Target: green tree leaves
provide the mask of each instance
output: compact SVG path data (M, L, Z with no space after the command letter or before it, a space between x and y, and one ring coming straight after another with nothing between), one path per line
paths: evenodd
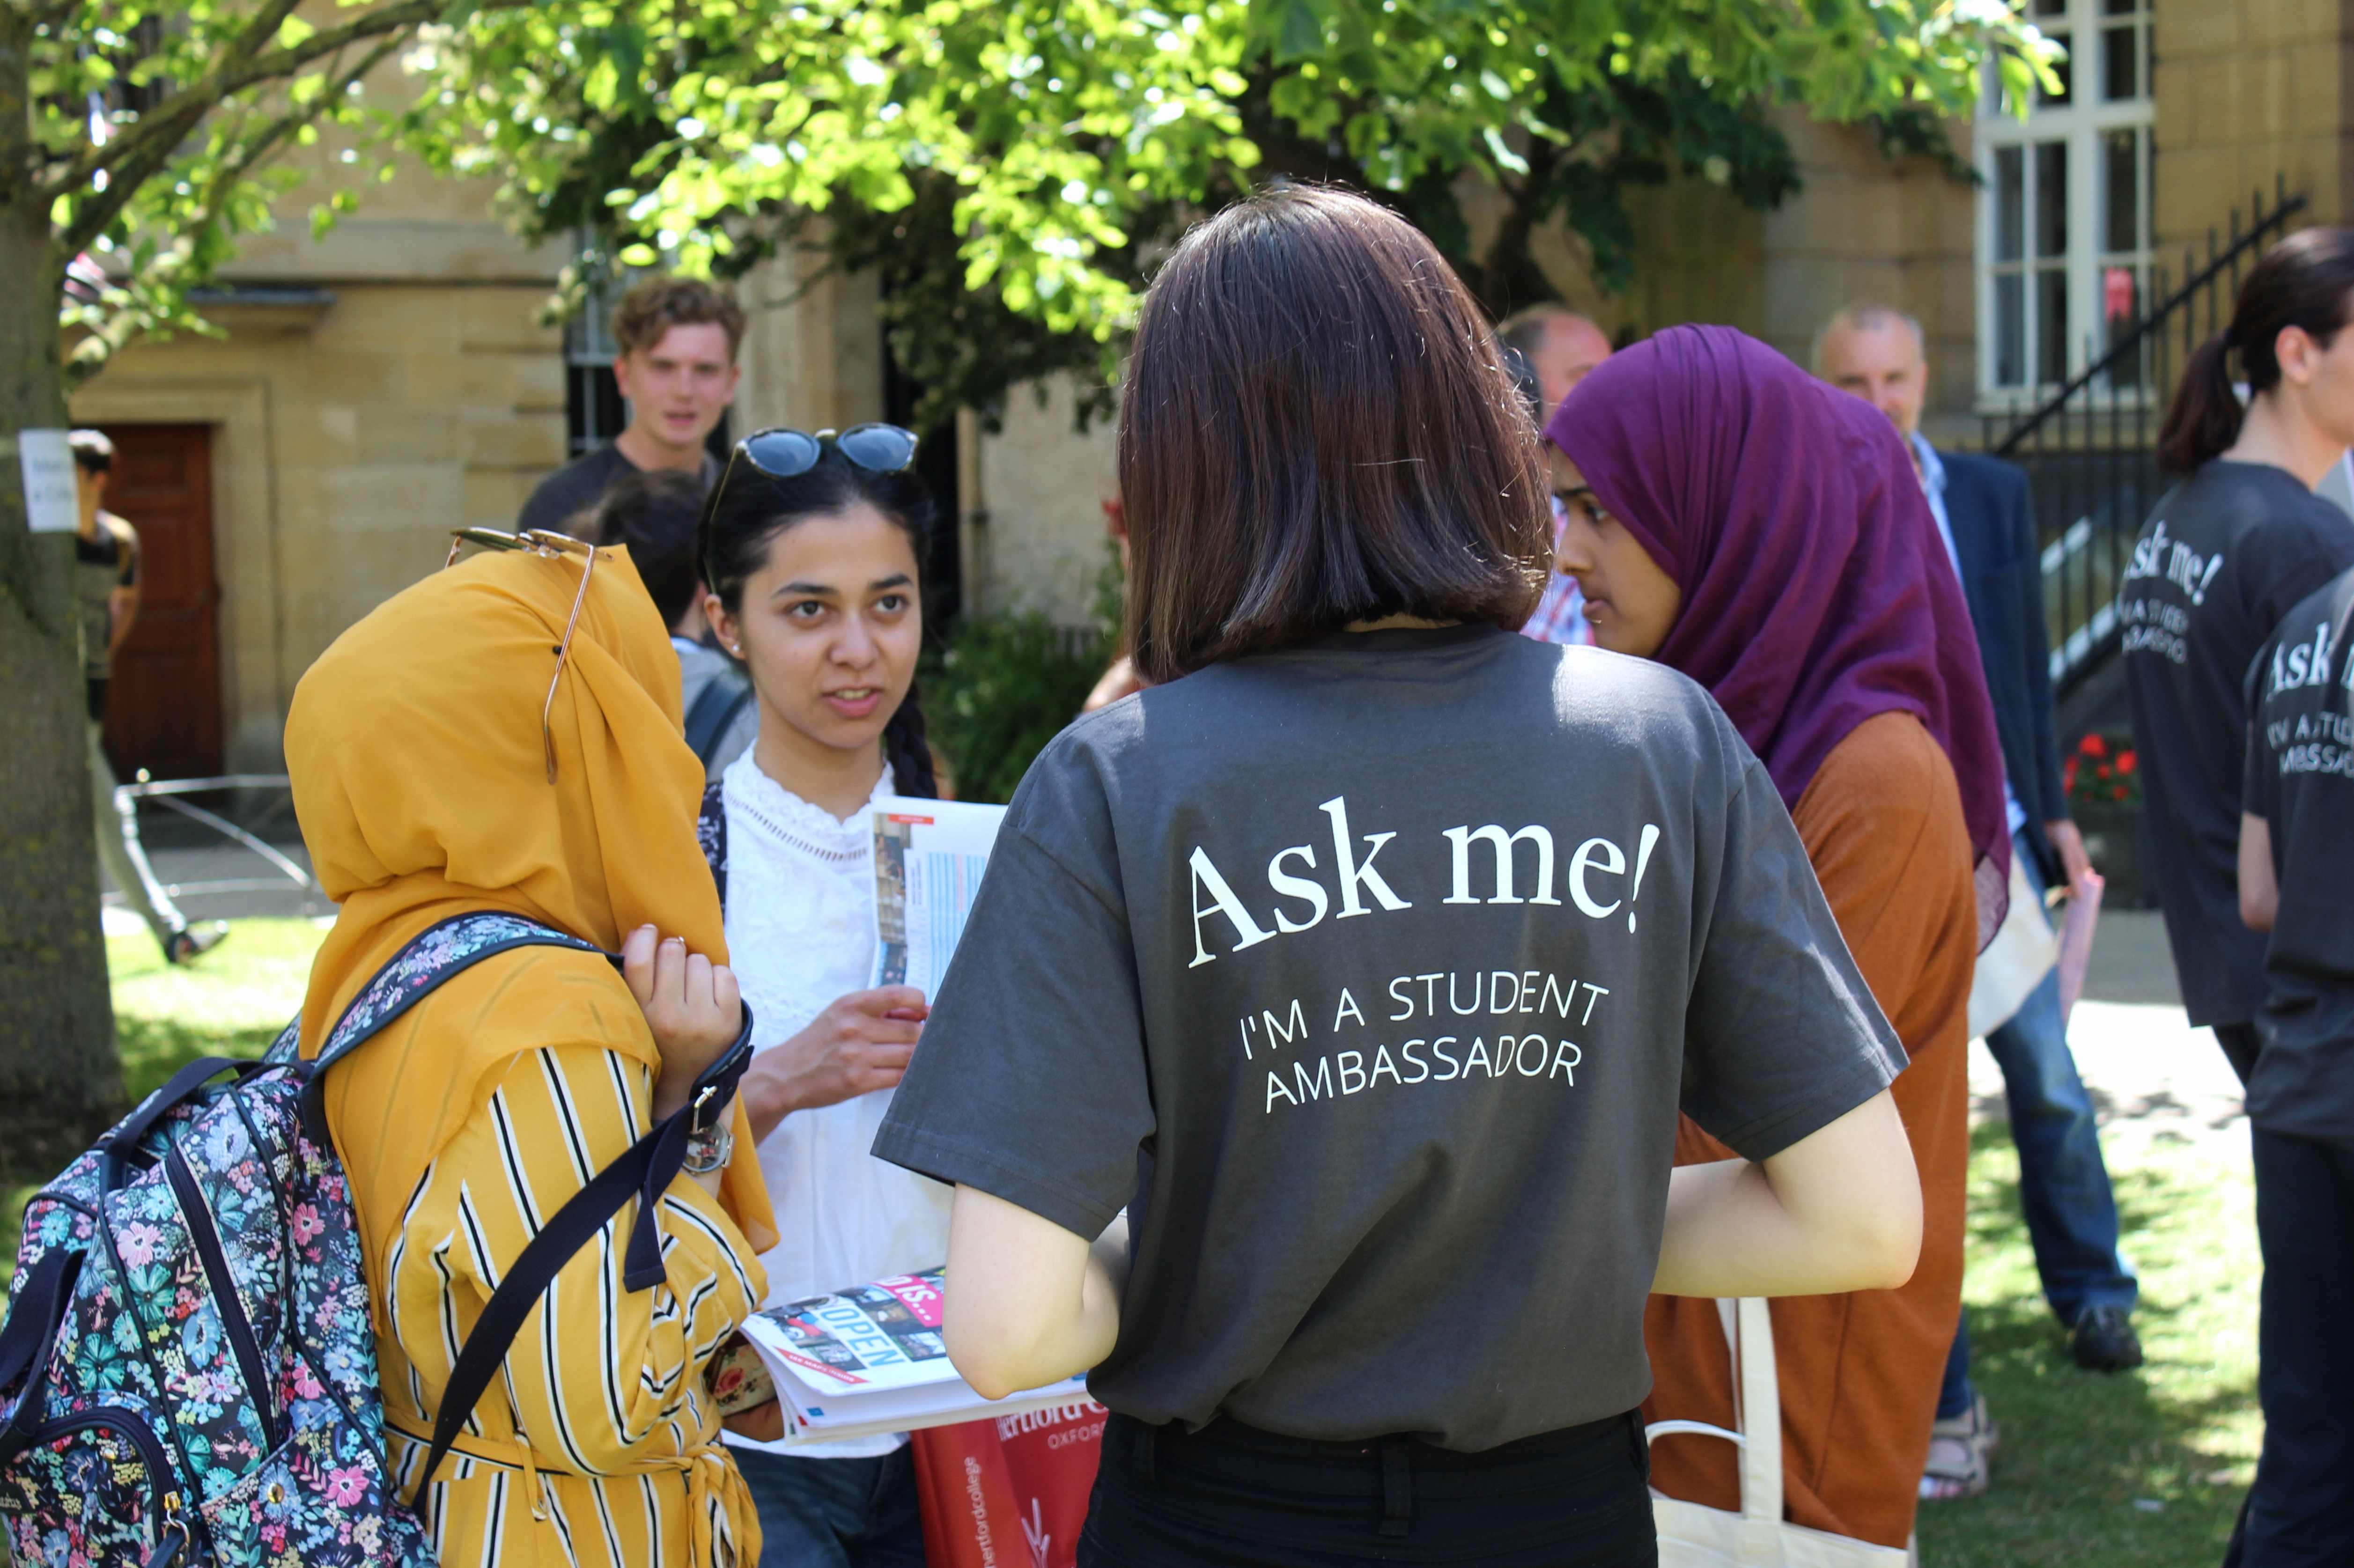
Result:
M622 260L734 274L785 244L841 265L890 258L878 235L908 239L917 253L891 260L895 347L905 366L926 361L936 408L993 405L1019 371L1110 367L1144 281L1144 262L1195 217L1273 175L1345 182L1397 206L1436 234L1476 292L1499 312L1552 293L1526 248L1533 226L1561 217L1585 240L1603 282L1622 281L1632 257L1623 191L1682 171L1716 181L1753 206L1770 206L1796 188L1795 160L1763 110L1793 101L1831 117L1930 120L1972 107L1985 59L2020 101L2051 49L2009 6L1987 0L758 0L749 5L606 0L477 15L454 26L433 86L399 130L449 169L499 174L525 225L539 236L578 225L612 235ZM1456 196L1466 176L1495 186L1509 213L1499 238L1476 255Z

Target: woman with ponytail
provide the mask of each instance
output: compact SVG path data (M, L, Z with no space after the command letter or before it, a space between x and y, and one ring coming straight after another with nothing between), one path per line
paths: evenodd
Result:
M2182 481L2158 502L2124 567L2118 596L2132 721L2142 769L2152 868L2190 1022L2211 1027L2243 1083L2258 1054L2253 1021L2262 999L2265 938L2242 924L2236 889L2246 714L2243 685L2251 662L2290 609L2354 563L2354 523L2313 490L2354 443L2354 332L2341 331L2354 313L2354 228L2312 228L2271 247L2240 287L2231 323L2194 352L2161 428L2159 464Z
M770 1305L940 1264L946 1256L949 1189L873 1159L867 1152L917 1040L928 999L906 985L866 989L873 955L872 805L889 797L938 794L913 682L922 636L921 566L933 503L910 464L917 438L895 427L867 424L842 433L767 430L740 441L705 508L699 539L707 617L721 643L747 666L759 710L757 743L723 772L705 817L725 819L723 913L743 991L756 1013L756 1056L740 1090L765 1175L778 1197L778 1245L763 1255ZM730 1436L764 1531L764 1561L813 1568L920 1568L923 1550L911 1457L901 1436L784 1450Z

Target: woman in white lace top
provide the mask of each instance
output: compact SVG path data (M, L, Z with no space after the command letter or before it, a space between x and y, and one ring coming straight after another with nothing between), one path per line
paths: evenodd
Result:
M921 638L920 551L932 508L921 481L907 470L916 438L893 427L864 426L842 435L766 430L739 443L705 512L700 541L713 630L749 671L759 710L758 740L720 779L726 830L725 921L730 953L756 1019L756 1057L741 1089L776 1210L780 1243L763 1257L772 1305L944 1262L949 1189L871 1158L868 1148L919 1034L927 998L905 985L869 990L874 887L868 804L885 796L937 794L912 685ZM730 1436L761 1520L764 1561L803 1568L919 1568L923 1557L911 1457L903 1435L783 1450Z

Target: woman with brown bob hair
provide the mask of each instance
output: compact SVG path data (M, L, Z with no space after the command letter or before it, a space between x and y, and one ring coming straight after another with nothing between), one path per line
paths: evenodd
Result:
M1038 758L1012 804L960 949L875 1152L953 1184L947 1346L969 1381L992 1397L1092 1368L1091 1393L1111 1411L1080 1563L1105 1565L1395 1562L1621 1565L1655 1561L1641 1428L1645 1294L1776 1295L1897 1285L1911 1272L1919 1237L1918 1183L1886 1090L1904 1056L1846 953L1773 782L1699 686L1655 664L1511 636L1537 597L1547 535L1540 450L1485 323L1428 240L1372 201L1297 187L1243 201L1189 234L1150 291L1127 386L1120 465L1133 550L1132 646L1153 687L1076 721ZM1742 1157L1670 1172L1680 1107Z

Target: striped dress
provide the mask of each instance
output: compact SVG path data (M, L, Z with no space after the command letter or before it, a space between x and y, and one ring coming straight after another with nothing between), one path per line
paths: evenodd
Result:
M531 1316L418 1508L448 1568L536 1568L557 1563L603 1568L748 1568L758 1561L758 1524L738 1475L716 1440L719 1422L702 1376L712 1353L759 1301L763 1283L753 1251L717 1201L682 1175L661 1204L665 1283L633 1294L622 1287L623 1253L635 1217L633 1203L568 1263ZM542 1044L514 1056L485 1085L489 1097L427 1170L398 1217L361 1215L364 1228L387 1241L368 1260L378 1288L380 1359L390 1460L407 1495L424 1462L440 1393L472 1321L541 1224L650 1127L652 1077L645 1065L597 1044ZM616 1011L611 974L565 975L555 998L545 988L569 956L551 955L494 977L476 971L429 1000L410 1018L454 1004L475 1027L518 1024L535 1000L540 1040L605 1033L580 1016ZM380 1148L398 1137L399 1114L386 1106L363 1109L345 1099L338 1138Z

